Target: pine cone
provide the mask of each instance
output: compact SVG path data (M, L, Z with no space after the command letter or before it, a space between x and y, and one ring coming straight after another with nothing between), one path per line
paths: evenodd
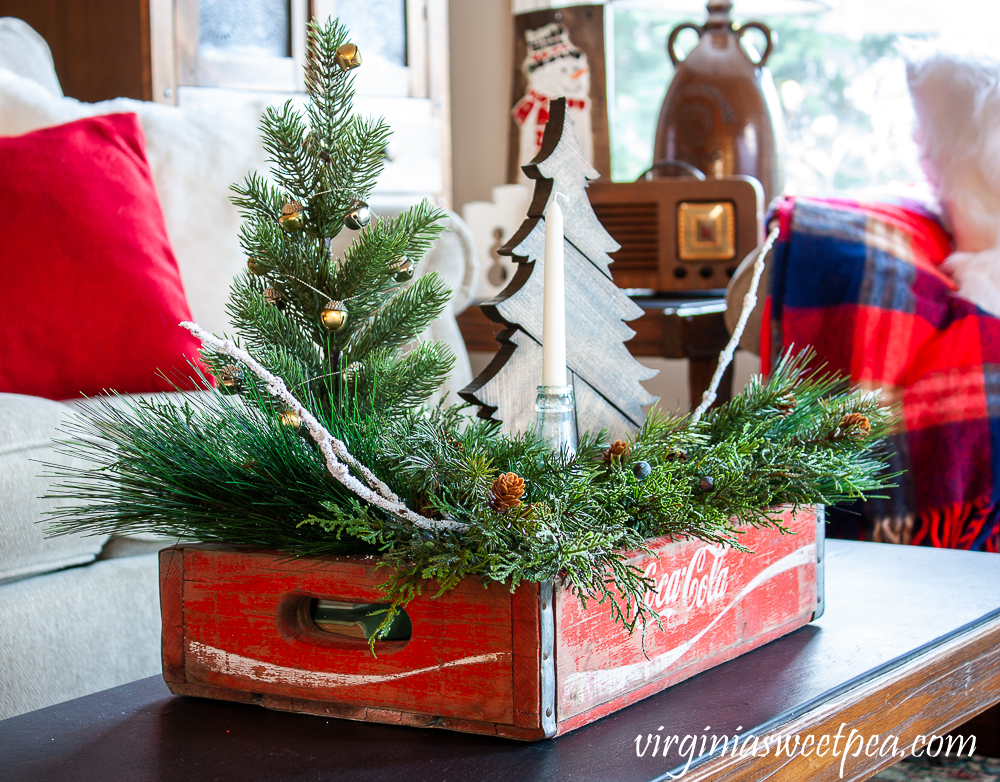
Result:
M524 495L524 480L514 473L510 472L500 475L495 479L488 493L488 502L491 508L498 512L504 512L521 505L520 497Z
M665 461L672 461L677 460L681 462L687 462L688 457L685 451L679 450L680 451L671 452L667 453L664 458Z
M844 415L840 422L839 429L842 436L846 436L856 439L862 439L868 436L871 430L871 424L868 417L860 413L850 413Z
M627 442L623 440L616 440L610 444L610 447L603 452L603 460L607 465L616 460L622 460L626 458L631 450Z

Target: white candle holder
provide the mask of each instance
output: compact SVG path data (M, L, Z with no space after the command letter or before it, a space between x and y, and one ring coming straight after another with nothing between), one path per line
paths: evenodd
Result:
M575 456L577 447L577 428L574 391L572 385L539 385L537 389L535 408L536 412L536 429L540 437L567 460Z

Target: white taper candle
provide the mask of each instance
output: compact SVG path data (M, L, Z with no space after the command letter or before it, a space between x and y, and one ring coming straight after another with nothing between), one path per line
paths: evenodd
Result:
M564 257L564 223L562 210L554 197L545 213L545 246L544 269L542 386L565 386L567 380L566 361Z

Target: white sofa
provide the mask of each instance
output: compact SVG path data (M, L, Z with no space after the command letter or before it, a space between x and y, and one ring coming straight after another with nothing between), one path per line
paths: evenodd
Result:
M41 498L49 489L41 462L65 462L52 443L78 402L67 404L22 395L0 394L0 719L160 672L157 558L155 552L163 543L155 540L73 536L44 538L44 513L54 502ZM239 216L228 200L230 184L265 166L257 129L261 106L193 111L124 99L89 105L62 97L46 44L21 21L0 18L0 136L18 134L88 116L116 112L136 112L147 139L147 154L194 319L215 333L230 330L224 309L231 278L246 266L238 241ZM449 213L446 232L423 263L421 273L437 270L456 292L448 311L431 327L429 337L449 342L459 359L447 390L456 391L472 380L468 360L454 317L470 300L479 274L471 234L459 217ZM407 206L400 198L382 194L371 201L375 214L390 215Z

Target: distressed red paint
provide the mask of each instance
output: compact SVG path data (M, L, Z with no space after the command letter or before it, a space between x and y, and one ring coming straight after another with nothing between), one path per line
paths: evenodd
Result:
M369 558L290 559L285 555L184 544L161 552L164 677L172 692L259 704L271 708L363 720L500 735L527 740L545 738L542 726L540 591L537 584L524 584L512 593L503 585L468 580L436 599L433 585L406 607L413 627L410 641L380 643L373 658L365 642L340 639L318 630L307 614L308 599L313 597L351 602L378 602L385 571L376 572L377 560ZM756 553L743 554L693 541L652 540L654 555L640 554L633 560L657 585L645 598L661 617L662 628L651 625L645 629L645 654L640 630L630 635L612 621L606 606L581 602L564 589L555 588L555 689L552 702L559 734L572 730L808 623L816 607L816 521L814 512L805 508L794 515L785 511L784 522L795 534L782 535L773 530L748 530L741 541Z

